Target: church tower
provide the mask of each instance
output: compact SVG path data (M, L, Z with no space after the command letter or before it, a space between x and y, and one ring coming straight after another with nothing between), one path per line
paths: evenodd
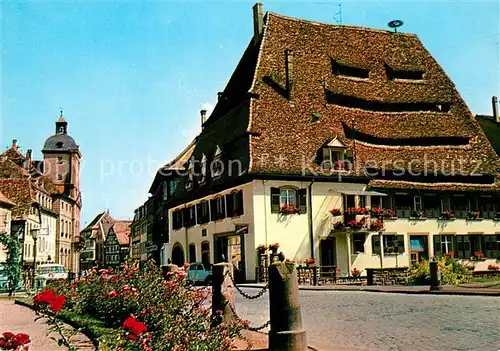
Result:
M59 118L55 124L55 134L49 137L46 141L42 150L43 158L43 172L54 184L57 189L54 195L53 204L53 210L59 214L59 218L57 226L56 253L57 262L65 265L66 267L74 272L78 271L79 264L78 260L78 256L75 250L78 239L80 228L80 214L82 205L80 187L80 170L81 154L78 146L75 141L68 133L68 124L61 111Z

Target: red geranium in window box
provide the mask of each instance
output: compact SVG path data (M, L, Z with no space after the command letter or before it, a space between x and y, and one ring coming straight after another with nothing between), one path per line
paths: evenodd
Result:
M340 209L339 208L335 208L331 210L330 209L330 213L333 215L331 216L338 216L342 215L342 213Z
M280 207L280 213L285 215L294 214L300 213L300 208L293 204L285 204Z

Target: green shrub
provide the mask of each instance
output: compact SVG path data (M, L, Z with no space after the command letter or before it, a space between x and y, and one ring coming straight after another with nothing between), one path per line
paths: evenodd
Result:
M467 265L461 263L449 256L446 255L439 258L439 265L441 272L441 282L445 285L455 285L468 282L470 281L472 276L470 271L467 267ZM409 278L408 280L410 285L430 285L430 264L428 260L423 260L410 269Z

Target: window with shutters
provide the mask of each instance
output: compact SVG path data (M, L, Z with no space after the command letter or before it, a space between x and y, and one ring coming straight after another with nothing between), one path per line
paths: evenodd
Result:
M243 193L240 189L240 191L236 191L231 193L232 194L227 195L226 206L227 206L228 216L233 217L239 216L243 215L244 211L243 210Z
M196 247L194 243L191 243L189 246L189 263L197 262L196 261Z
M183 209L183 213L184 225L186 227L190 227L195 225L196 223L196 206L194 205L188 207Z
M286 187L280 188L271 188L271 213L279 213L282 206L289 205L293 206L298 208L300 213L307 213L307 189L297 189Z
M197 223L199 224L203 224L208 223L210 219L209 210L209 206L207 201L203 201L197 205Z
M405 252L404 241L404 235L382 235L384 255L400 254ZM372 235L372 254L381 254L381 249L380 236L378 235Z
M434 251L434 256L440 256L444 254L454 252L453 237L452 235L433 235ZM468 243L468 235L465 239L466 236L462 236L461 243L462 253L468 245L470 251L470 244L466 244Z
M225 210L225 196L221 196L211 200L211 220L215 221L223 219L226 217Z
M500 234L495 234L497 235L485 235L483 236L484 240L485 253L485 257L488 258L500 259Z
M456 254L457 258L468 259L472 256L470 239L469 235L459 235L450 238L451 240L455 239L456 246ZM446 243L446 238L441 238L441 252L444 253L455 252L452 248L448 247L448 251L444 251ZM450 240L448 237L448 241Z

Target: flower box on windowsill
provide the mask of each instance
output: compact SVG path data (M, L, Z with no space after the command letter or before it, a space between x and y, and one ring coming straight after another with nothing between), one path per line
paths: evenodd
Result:
M426 220L429 218L425 217L410 217L409 220Z
M457 219L456 217L449 217L447 218L443 217L439 217L438 220L445 221L453 221Z
M467 218L467 221L481 221L485 218L479 217L477 218Z

